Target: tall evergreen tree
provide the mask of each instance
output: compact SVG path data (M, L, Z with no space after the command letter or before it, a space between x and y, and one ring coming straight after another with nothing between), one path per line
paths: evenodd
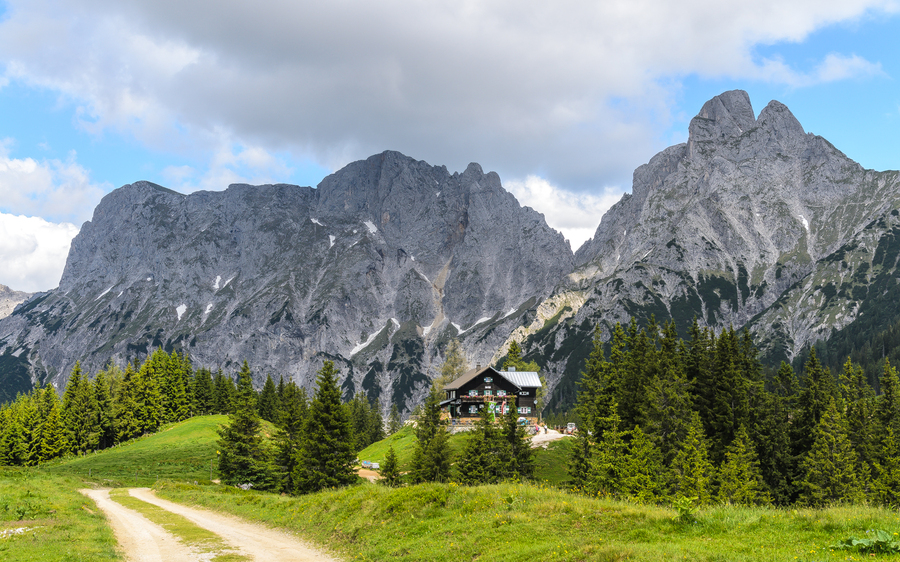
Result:
M275 462L279 477L279 489L286 493L292 493L296 487L293 477L302 437L307 418L308 408L306 391L291 380L284 388L282 395L282 409L275 438L276 446L276 455Z
M490 484L499 482L503 476L503 448L504 444L498 428L492 419L487 407L481 409L479 418L476 423L456 464L457 478L460 483L468 485Z
M733 441L725 451L725 459L719 470L719 485L718 498L719 502L744 505L765 504L771 502L761 475L757 454L745 427L741 425L738 430Z
M73 453L77 454L86 452L97 448L99 441L99 418L93 389L87 377L83 375L80 365L77 361L71 374L63 396L62 411L62 419L65 429L67 442Z
M505 442L503 464L503 476L508 479L523 480L532 479L535 467L534 453L524 425L519 425L516 409L513 404L509 404L501 420L501 437Z
M106 373L104 370L100 370L95 377L93 382L92 389L94 398L93 402L96 406L96 420L97 442L98 448L103 449L110 447L116 443L116 437L113 399Z
M220 414L228 414L232 412L236 392L233 381L230 377L226 377L220 369L214 377L213 398L213 412Z
M598 441L591 460L590 476L588 482L587 489L590 493L605 497L615 497L619 495L624 475L626 455L626 444L624 440L625 432L620 431L620 421L617 413L613 412L611 419L605 422L606 430Z
M392 444L391 444L382 464L379 474L381 477L381 482L385 485L392 487L398 486L401 480L398 458Z
M217 442L219 450L219 472L222 482L230 485L251 484L257 489L268 489L274 486L273 470L270 460L270 455L260 431L261 424L256 405L256 395L252 385L252 376L246 359L239 374L238 391L235 403L235 411L229 417L229 423L217 430L220 438Z
M277 416L279 408L278 403L277 389L270 375L267 375L265 383L259 398L259 414L262 419L274 423L277 421Z
M621 495L639 503L655 503L661 500L664 494L663 469L663 460L661 452L655 444L637 425L632 431L627 453L624 458L620 468L619 491Z
M326 488L343 486L353 483L357 478L352 467L355 456L352 446L352 427L347 409L341 402L341 396L337 381L338 372L331 361L325 361L323 367L318 373L316 393L310 405L293 475L296 493L315 492Z
M432 388L422 409L422 414L418 416L416 431L417 440L412 463L411 475L414 482L446 481L449 477L451 464L448 437L444 421L441 419L440 400L437 392Z
M401 429L403 425L396 403L392 403L388 421L388 435L392 435Z
M192 394L193 398L192 409L195 415L204 415L212 413L215 407L213 396L213 384L211 372L205 368L200 368L195 371L192 383Z
M814 434L821 418L828 407L830 401L836 397L836 390L834 382L830 374L821 364L818 359L814 346L806 363L802 389L799 396L796 416L792 426L793 432L792 441L795 456L802 458L813 446Z
M823 506L835 502L854 502L863 500L862 487L857 473L858 459L849 439L847 425L834 398L832 396L815 429L812 446L805 456L801 464L804 474L801 484L802 490L800 500L808 505L815 506Z
M39 454L37 454L36 461L42 463L65 455L68 449L66 438L67 432L62 419L61 408L59 401L54 399L51 403L50 409L41 427ZM49 387L44 391L55 397L55 391Z
M891 425L889 425L883 438L880 458L875 464L875 478L872 484L873 491L872 496L876 503L895 509L900 508L900 442Z
M714 468L708 459L708 446L701 421L698 414L694 413L687 435L672 463L670 469L670 492L673 497L681 496L689 498L693 497L698 499L700 503L708 503L712 496L712 486L714 475Z

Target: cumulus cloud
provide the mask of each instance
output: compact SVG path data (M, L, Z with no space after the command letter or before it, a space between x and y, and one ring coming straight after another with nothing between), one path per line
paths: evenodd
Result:
M38 161L31 158L18 159L9 157L9 147L14 143L9 139L0 142L0 212L8 212L16 214L37 215L60 221L82 222L90 218L92 210L110 186L94 184L90 180L88 172L76 162L74 153L65 161L55 160Z
M78 227L69 223L52 223L37 217L0 213L0 283L17 290L32 292L48 290L58 286L72 239L78 232Z
M882 0L764 0L757 2L588 0L557 3L534 0L458 1L307 2L290 0L209 3L183 0L7 0L7 17L0 25L0 61L7 63L4 77L58 91L79 106L82 126L91 131L118 130L150 146L176 152L218 152L223 138L273 154L284 150L332 168L389 148L461 171L474 158L508 178L537 174L563 186L578 187L626 183L634 167L659 148L655 132L666 126L672 102L661 82L690 74L771 79L792 86L873 74L879 64L852 55L833 53L810 74L773 60L756 60L754 45L804 40L811 32L833 23L896 10L895 3ZM234 165L224 165L219 177L242 176Z
M604 213L623 196L621 190L613 188L605 188L601 195L586 193L574 193L550 184L546 179L531 175L524 180L514 180L505 182L504 187L513 194L522 205L531 207L543 213L549 226L561 232L570 243L573 251L578 249L583 243L592 237Z

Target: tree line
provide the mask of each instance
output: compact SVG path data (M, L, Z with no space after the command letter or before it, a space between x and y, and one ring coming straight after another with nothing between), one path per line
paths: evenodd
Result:
M654 503L689 498L698 502L821 506L835 502L869 501L890 506L900 505L900 380L896 369L884 360L878 396L861 368L848 359L840 372L834 374L820 363L813 348L799 377L786 362L772 376L765 376L749 333L724 330L718 335L694 321L687 340L679 339L673 322L659 326L653 320L640 330L634 320L626 327L616 324L606 354L599 327L595 330L593 348L582 373L576 408L583 424L569 464L574 485L586 493Z
M261 391L239 387L231 376L204 368L194 369L187 355L156 350L141 363L127 364L124 369L112 363L89 378L76 362L61 397L52 385L39 386L28 393L19 394L11 403L0 405L0 465L34 466L56 458L104 449L156 431L164 424L181 421L195 415L233 414L250 403L259 418L281 427L290 409L306 410L309 400L305 389L280 377L278 384L268 375ZM383 437L385 429L380 409L370 404L364 395L358 395L346 406L352 413L352 449L359 450ZM393 406L389 426L396 430L400 424L399 412Z

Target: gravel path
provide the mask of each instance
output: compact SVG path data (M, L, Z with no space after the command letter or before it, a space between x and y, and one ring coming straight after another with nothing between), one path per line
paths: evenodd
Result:
M546 434L542 431L532 437L532 448L542 447L546 449L549 442L572 437L571 435L567 435L554 430L549 430Z
M257 524L247 522L237 518L197 508L189 507L159 498L148 488L135 488L128 491L133 497L183 516L198 526L217 534L228 544L252 559L261 562L337 562L335 559L311 547L292 535Z
M110 499L108 490L79 490L93 500L106 515L118 542L129 562L201 562L200 555L187 548L166 530L148 520L144 516L117 503Z
M129 494L136 498L182 516L198 526L217 534L230 546L243 555L260 562L337 562L337 560L311 547L292 535L233 517L197 508L189 507L159 498L148 488L129 489ZM105 512L128 562L201 562L210 556L193 552L182 544L173 536L138 513L124 507L110 499L108 490L80 490L95 501L100 509Z

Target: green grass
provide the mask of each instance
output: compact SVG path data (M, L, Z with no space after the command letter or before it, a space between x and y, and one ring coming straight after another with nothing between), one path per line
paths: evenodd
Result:
M866 529L881 528L893 532L900 529L900 515L888 510L860 506L813 510L788 510L723 506L702 508L695 524L678 523L672 509L583 497L540 485L511 484L477 487L462 487L451 484L432 484L394 489L373 485L363 485L295 498L222 488L163 483L158 495L173 500L217 509L293 531L317 543L338 550L348 559L418 561L501 560L505 562L543 560L578 561L599 560L786 561L860 560L859 554L829 551L829 546L850 535L863 535Z
M194 524L184 517L171 512L133 497L124 489L110 491L110 498L114 501L141 514L177 537L182 544L199 552L214 554L209 558L203 558L212 562L237 562L249 560L246 556L235 553L220 536Z
M200 416L164 427L160 432L102 451L45 465L44 470L54 474L67 474L105 486L147 486L159 479L209 483L211 475L216 479L216 429L229 418L223 415L211 416Z
M83 485L79 479L65 476L51 475L35 469L0 468L0 535L15 529L29 529L23 533L0 538L0 559L5 562L72 561L112 561L123 560L116 550L116 540L103 515L90 500L77 491Z
M556 486L560 486L569 481L568 466L568 461L576 441L574 438L565 438L549 443L546 449L540 447L536 449L534 478L539 482L544 482Z

